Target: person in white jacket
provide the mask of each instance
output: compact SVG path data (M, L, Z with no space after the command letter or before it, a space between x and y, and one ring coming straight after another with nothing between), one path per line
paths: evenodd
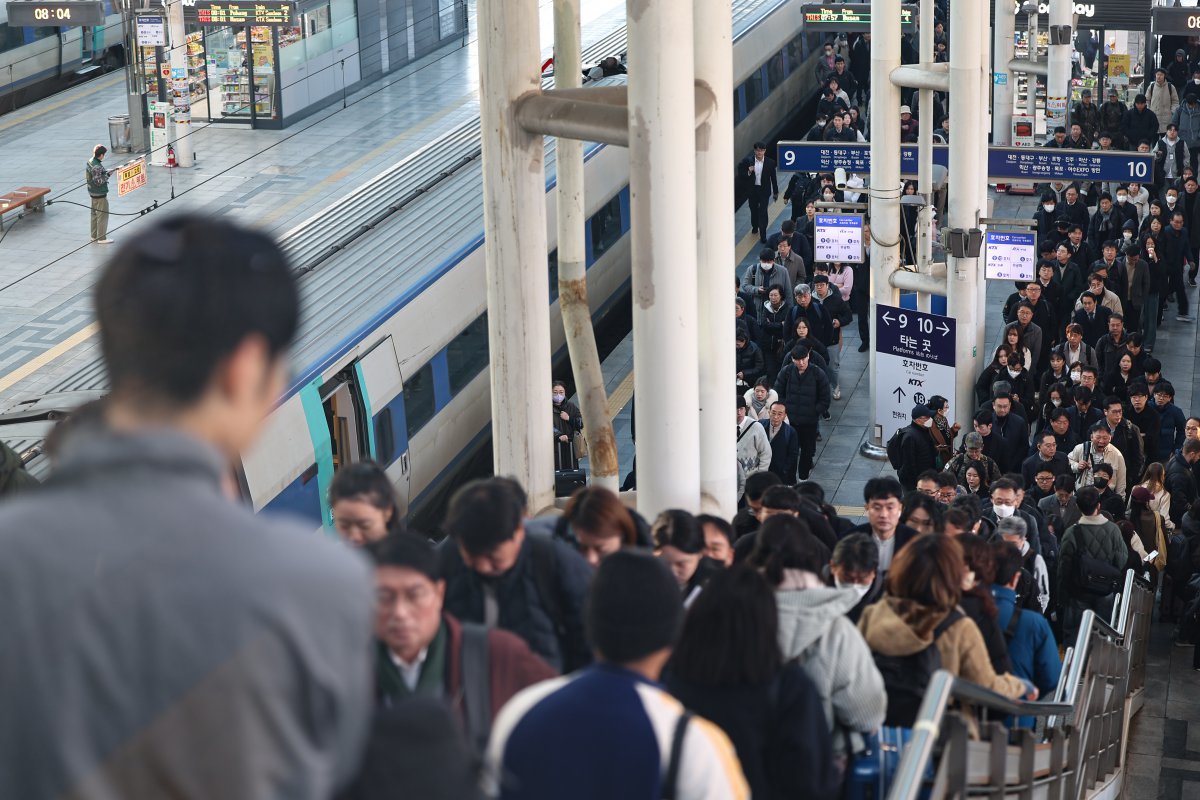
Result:
M747 417L753 420L768 419L770 406L779 400L777 393L769 387L769 381L765 377L758 380L755 386L747 390L743 395L747 405Z
M1093 484L1095 477L1093 473L1093 467L1102 462L1109 464L1113 470L1111 488L1124 499L1126 495L1126 466L1124 457L1116 447L1111 445L1111 433L1103 422L1093 425L1089 432L1089 440L1075 447L1068 456L1069 467L1078 476L1077 485L1081 487Z
M746 476L768 469L772 458L772 451L765 428L747 414L748 404L744 397L737 397L737 462Z

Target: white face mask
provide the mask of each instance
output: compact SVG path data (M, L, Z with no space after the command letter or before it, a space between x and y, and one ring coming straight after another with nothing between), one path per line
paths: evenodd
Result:
M870 585L865 585L854 583L849 583L835 579L835 586L839 589L850 589L854 591L858 599L860 599L866 595L870 589Z
M817 123L818 127L823 127L826 125L826 121L820 119Z
M1117 202L1121 204L1125 204L1129 198L1125 195L1117 195Z
M556 393L552 395L553 402L556 404L561 404L565 399L565 395L563 394Z
M1070 377L1073 382L1078 382L1081 377L1081 373L1078 371L1074 371L1070 373Z
M1012 377L1016 377L1020 374L1020 370L1015 370L1010 367L1008 370L1008 374Z
M1131 241L1133 237L1133 233L1130 231L1124 231L1123 236L1126 241Z
M1177 201L1177 197L1172 195L1167 195L1166 201L1169 206L1173 206Z
M933 419L928 418L921 424L925 427L928 428L932 427L933 423Z
M1062 401L1059 399L1052 399L1051 401L1054 407L1056 408L1061 407Z
M1042 206L1044 210L1048 213L1053 212L1057 206L1052 203L1047 203Z
M993 509L998 519L1004 519L1012 516L1015 510L1015 507L1001 504L994 504Z

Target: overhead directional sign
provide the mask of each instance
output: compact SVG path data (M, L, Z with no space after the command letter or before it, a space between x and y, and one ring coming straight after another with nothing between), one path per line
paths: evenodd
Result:
M1021 280L1030 281L1034 280L1035 266L1037 260L1036 245L1036 234L1023 232L998 232L988 231L985 235L984 263L985 269L985 279L1017 281Z
M875 324L876 338L875 380L876 392L876 424L882 429L882 441L886 443L895 431L909 423L914 405L925 404L934 394L944 396L953 404L956 328L953 318L880 304L876 306ZM953 419L953 408L947 412Z
M872 12L870 3L833 4L806 4L801 7L804 20L804 29L809 30L829 30L870 32ZM917 5L901 5L901 29L905 32L915 31L919 8Z
M1149 182L1153 178L1154 155L1125 151L1074 150L1054 148L990 146L988 150L988 181L1007 182L1026 180L1054 181ZM777 164L782 171L831 172L842 167L849 173L867 174L871 172L870 143L814 142L779 141ZM918 147L914 143L900 147L901 175L915 177L918 169ZM949 168L949 145L933 145L933 164Z
M814 220L814 259L818 262L845 263L863 263L863 216L859 214L827 214L817 213Z

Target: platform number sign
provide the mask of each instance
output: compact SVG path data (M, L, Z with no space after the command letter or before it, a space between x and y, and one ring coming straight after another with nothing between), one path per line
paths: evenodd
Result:
M817 213L814 219L814 259L818 262L845 263L862 263L864 259L863 254L863 216L859 214L827 214Z
M985 236L985 279L1013 281L1033 281L1035 276L1036 252L1036 237L1035 233L1013 232L996 232L988 231Z
M913 406L926 404L933 395L945 396L953 405L955 380L955 358L956 324L953 318L901 308L877 304L875 319L875 337L876 425L885 444L895 431L909 424ZM953 420L953 408L947 411Z

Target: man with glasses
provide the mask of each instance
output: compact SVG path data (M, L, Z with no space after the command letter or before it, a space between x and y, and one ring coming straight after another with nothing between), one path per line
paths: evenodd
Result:
M1051 484L1053 477L1062 474L1071 474L1066 454L1057 451L1057 438L1051 430L1043 430L1036 438L1036 452L1023 461L1021 471L1025 487L1028 488L1034 485L1037 474L1044 469L1048 469L1051 475Z

